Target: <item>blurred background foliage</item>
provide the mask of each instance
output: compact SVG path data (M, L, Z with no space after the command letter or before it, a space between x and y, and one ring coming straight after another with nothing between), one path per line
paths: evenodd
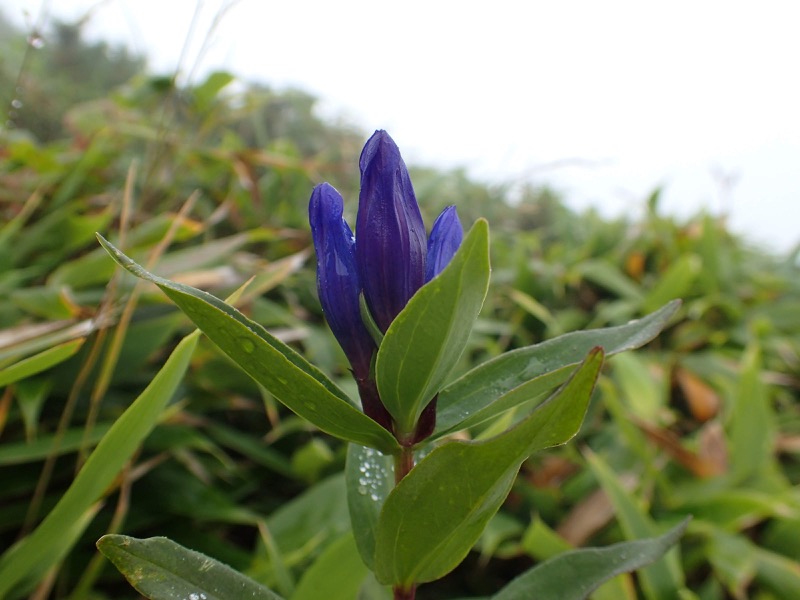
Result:
M190 323L156 290L119 273L94 239L97 230L159 273L224 297L252 277L256 279L242 308L352 391L345 360L320 315L306 209L313 184L330 180L348 200L346 210L354 217L358 186L357 157L368 132L318 118L315 98L299 90L275 90L216 73L191 86L146 72L142 58L106 44L85 42L79 24L59 24L48 32L20 32L0 18L0 94L5 120L0 143L0 551L27 535L57 502L100 437L150 380ZM636 576L622 575L596 592L595 599L800 599L800 410L800 284L797 255L768 255L729 232L723 218L701 213L684 221L660 213L658 189L637 208L642 217L612 220L568 209L557 194L543 187L486 185L461 172L412 167L412 178L427 223L446 204L456 204L464 225L483 215L492 225L493 279L489 297L459 371L502 352L578 329L619 324L649 313L675 297L685 300L678 319L645 350L613 358L604 372L584 428L575 442L533 458L525 464L509 499L462 567L443 580L420 588L420 599L487 596L530 565L572 546L599 545L660 533L689 513L695 517L678 553ZM349 531L342 476L345 448L290 414L204 340L195 354L188 375L156 430L119 477L76 545L61 563L45 564L14 593L17 598L136 598L116 570L99 558L93 543L107 531L143 537L162 535L227 562L289 597L308 569ZM487 436L515 417L508 413L470 434Z

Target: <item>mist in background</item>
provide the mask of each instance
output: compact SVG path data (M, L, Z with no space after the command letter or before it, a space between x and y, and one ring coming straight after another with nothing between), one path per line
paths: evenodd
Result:
M552 186L575 208L596 207L603 215L637 214L654 188L663 186L662 209L686 217L700 210L729 216L731 228L757 244L784 252L800 240L795 205L800 198L800 86L793 75L800 50L791 3L672 2L667 5L632 1L533 3L499 0L493 3L408 1L401 6L355 0L278 3L256 1L54 0L48 1L0 0L0 9L17 25L46 32L51 21L84 19L87 38L122 43L147 57L149 69L163 74L179 70L183 82L199 81L212 70L228 70L241 78L278 87L299 87L322 98L321 111L332 119L345 119L366 131L387 128L403 150L407 161L443 168L461 167L480 180L513 185L527 183Z

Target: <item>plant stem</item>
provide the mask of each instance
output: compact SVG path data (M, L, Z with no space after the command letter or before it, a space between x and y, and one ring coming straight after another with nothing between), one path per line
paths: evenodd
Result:
M412 446L403 445L401 440L401 449L400 453L395 455L394 460L395 485L399 484L402 479L414 468L414 458ZM416 585L412 584L409 588L404 588L398 585L393 587L393 600L415 600Z
M400 453L395 456L394 473L395 471L395 486L414 468L414 460L412 447L402 446Z
M404 589L397 586L393 588L393 600L414 600L415 596L416 586L412 585L409 589Z

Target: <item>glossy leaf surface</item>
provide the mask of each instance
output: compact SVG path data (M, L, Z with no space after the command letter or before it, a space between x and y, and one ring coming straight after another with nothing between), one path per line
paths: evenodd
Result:
M394 473L393 458L382 454L372 449L351 443L348 448L345 473L349 513L356 544L365 564L372 570L374 564L375 544L375 533L383 503L394 487Z
M658 533L656 525L650 517L622 485L613 470L597 454L588 454L587 457L590 468L609 498L625 535L629 539L648 537ZM676 553L669 553L665 559L642 570L639 575L646 597L652 600L666 600L677 597L684 586L683 575Z
M492 598L492 600L528 600L532 598L568 600L583 600L604 582L619 574L636 570L661 558L668 549L676 544L688 524L688 518L662 536L646 539L624 542L601 548L586 548L566 552L556 556L540 564L518 577Z
M150 600L172 600L181 599L204 600L230 600L234 598L246 598L256 600L281 600L280 596L230 567L205 555L188 549L166 538L160 537L141 539L120 535L105 535L97 543L98 549L111 561L137 591Z
M390 433L355 407L344 392L337 387L320 371L291 348L267 332L262 326L246 317L234 308L206 292L159 277L145 270L100 236L100 242L118 263L136 276L156 284L212 341L247 373L290 409L330 435L379 449L389 453L397 449L397 443Z
M411 432L422 411L444 384L450 372L462 353L472 328L485 299L490 277L488 223L482 219L477 221L465 238L459 250L444 270L415 294L389 327L379 349L376 365L376 378L382 401L402 432Z
M574 332L531 346L511 351L480 365L446 387L439 395L437 407L437 422L434 438L486 421L520 404L542 396L568 378L571 372L571 366L578 364L591 348L601 346L608 356L638 347L651 340L664 328L680 306L680 301L674 301L644 318L616 327Z
M603 361L602 349L594 349L566 385L557 394L514 427L500 435L482 442L451 442L436 448L403 479L387 498L379 519L376 537L375 571L378 581L405 586L438 579L454 568L464 557L478 538L489 520L497 511L509 492L519 467L526 458L538 450L565 443L577 433L583 420L596 378Z

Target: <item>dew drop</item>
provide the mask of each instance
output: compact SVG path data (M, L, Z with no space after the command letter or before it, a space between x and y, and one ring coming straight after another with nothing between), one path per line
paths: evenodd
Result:
M255 344L251 339L247 338L240 338L240 346L246 353L250 353L254 352L255 348Z
M375 502L376 502L380 500L380 496L375 492L374 492L370 494L370 499Z
M359 494L364 496L367 495L367 487L363 485L359 485L357 488L357 490Z
M317 412L317 407L315 403L311 402L307 402L306 401L305 406L309 411L313 412Z
M16 98L11 101L11 106L16 109L20 109L23 105L22 101Z

